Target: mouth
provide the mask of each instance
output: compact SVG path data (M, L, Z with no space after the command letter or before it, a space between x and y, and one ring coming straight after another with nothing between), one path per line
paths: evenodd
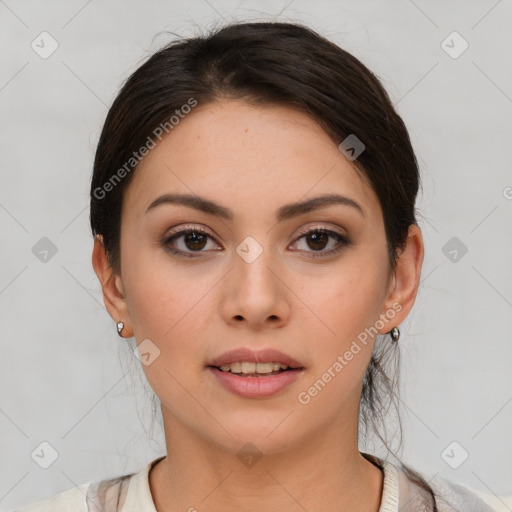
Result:
M235 362L218 366L208 366L210 367L219 370L220 372L233 374L239 377L253 378L266 377L280 374L285 372L301 370L304 368L300 367L293 368L283 363L277 362L258 363L247 361L242 361L240 362Z
M304 372L304 368L294 368L288 367L282 368L280 364L275 363L278 368L274 371L274 363L263 363L263 367L256 366L252 372L254 363L249 365L243 364L247 362L239 362L241 363L226 364L221 367L213 366L207 367L215 381L221 385L228 391L245 398L256 399L260 399L269 398L283 392L301 378ZM243 367L246 372L241 371ZM258 373L258 370L264 373Z
M286 354L274 349L269 348L258 351L242 347L227 352L211 360L207 366L212 375L224 388L233 393L246 398L268 398L278 394L293 385L304 373L305 369L304 365Z
M208 366L219 369L220 371L246 375L258 375L304 368L303 364L284 353L271 348L256 351L245 347L241 347L226 352L208 362Z

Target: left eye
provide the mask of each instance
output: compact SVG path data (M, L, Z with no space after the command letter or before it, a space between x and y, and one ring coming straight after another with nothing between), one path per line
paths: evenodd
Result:
M307 241L307 246L313 249L312 251L305 250L307 252L320 253L318 254L312 254L313 257L329 255L341 250L344 245L348 245L348 240L345 236L333 231L321 228L317 228L309 231L300 236L297 240L299 241L303 239ZM324 250L329 244L329 239L335 239L338 241L328 250Z

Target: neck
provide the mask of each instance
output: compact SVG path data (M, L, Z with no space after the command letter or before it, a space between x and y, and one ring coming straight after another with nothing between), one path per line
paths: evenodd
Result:
M354 436L339 430L339 425L327 432L317 432L308 439L301 439L300 446L291 446L280 453L262 455L256 462L246 459L244 464L235 453L231 453L198 436L182 425L163 421L166 426L167 457L158 462L152 469L149 476L150 488L158 512L190 511L207 509L211 512L227 512L243 510L249 512L258 512L262 510L313 511L333 512L343 510L354 512L378 512L381 501L383 482L383 474L381 470L363 457L357 448L357 427Z

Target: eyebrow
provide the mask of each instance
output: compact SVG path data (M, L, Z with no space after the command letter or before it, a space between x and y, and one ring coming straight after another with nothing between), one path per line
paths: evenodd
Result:
M361 205L351 198L337 194L326 194L302 202L290 203L279 208L276 213L276 218L279 222L323 208L332 205L337 204L351 207L357 210L363 216L367 216ZM186 194L165 194L155 199L146 209L145 214L163 204L183 205L223 219L230 220L234 218L233 212L229 209L211 200L196 195Z

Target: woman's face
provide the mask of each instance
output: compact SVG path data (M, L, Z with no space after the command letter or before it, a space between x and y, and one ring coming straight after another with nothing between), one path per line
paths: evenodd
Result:
M121 278L116 281L124 297L113 315L137 338L146 377L161 402L166 432L186 432L235 453L248 441L264 453L277 453L319 435L354 435L357 426L361 384L373 350L376 329L385 334L405 317L392 295L395 277L390 270L382 213L377 197L322 129L309 116L282 106L253 107L239 100L224 100L195 107L141 162L124 196L121 233ZM288 356L302 368L274 376L227 374L211 366L225 353L239 348L253 352L252 360L261 361L260 352L271 348ZM166 195L195 197L195 202L158 200ZM310 201L334 193L344 198L337 202ZM251 362L251 355L237 355L234 360ZM279 363L281 356L275 354L266 359ZM245 370L256 371L255 366L245 365ZM257 368L268 372L268 365Z

